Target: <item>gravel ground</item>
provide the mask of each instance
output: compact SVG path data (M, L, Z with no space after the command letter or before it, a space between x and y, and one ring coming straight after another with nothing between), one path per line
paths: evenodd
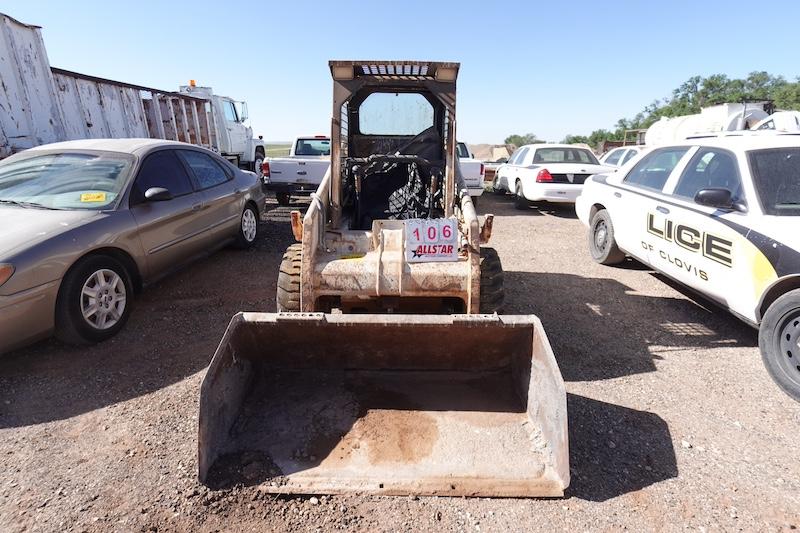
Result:
M271 204L256 247L246 252L224 250L140 294L129 323L115 339L94 347L74 349L50 340L0 358L0 531L322 531L342 529L384 531L483 531L622 530L781 531L800 527L800 407L772 385L759 359L756 333L728 315L684 293L634 261L618 269L598 266L589 260L584 231L571 208L515 211L509 198L483 196L479 210L496 213L493 242L506 269L507 313L536 313L542 318L568 388L572 483L565 499L538 500L369 497L276 497L262 493L257 486L211 492L196 481L196 441L199 386L207 364L231 316L239 310L273 311L276 273L283 250L292 242L287 210Z

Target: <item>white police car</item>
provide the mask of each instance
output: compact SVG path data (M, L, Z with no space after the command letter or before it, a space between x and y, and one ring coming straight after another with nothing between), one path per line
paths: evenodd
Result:
M684 144L659 147L614 174L598 175L587 180L576 204L577 215L589 228L589 248L594 261L608 265L622 262L627 254L727 307L733 314L759 330L759 344L765 366L776 383L793 398L800 401L800 135L744 135L687 140Z

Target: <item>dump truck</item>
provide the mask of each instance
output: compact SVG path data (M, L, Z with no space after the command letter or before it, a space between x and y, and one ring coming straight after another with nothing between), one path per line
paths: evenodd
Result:
M365 493L503 497L562 496L569 482L566 397L563 380L540 320L532 315L503 315L503 271L497 252L484 246L491 236L492 215L486 215L481 226L459 168L456 146L456 85L459 63L396 61L332 61L333 93L331 165L303 217L293 210L291 221L296 243L288 248L278 274L277 313L241 313L234 316L212 360L201 387L199 420L198 461L200 481L213 488L236 483L259 484L267 493Z
M49 63L40 27L23 23L0 12L0 77L3 89L0 97L0 159L26 149L45 144L69 140L111 138L153 138L186 142L213 150L241 168L259 172L266 153L264 140L253 138L252 128L247 125L247 103L215 94L211 88L199 86L193 81L174 92L94 76L53 67Z

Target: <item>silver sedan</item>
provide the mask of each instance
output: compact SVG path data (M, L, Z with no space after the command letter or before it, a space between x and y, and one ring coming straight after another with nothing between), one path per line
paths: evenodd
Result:
M257 238L259 215L264 206L264 194L256 175L241 170L213 152L189 144L149 139L77 140L41 146L22 152L0 162L0 354L52 334L66 342L77 344L98 342L113 336L124 324L130 313L135 290L188 263L229 244L248 249Z

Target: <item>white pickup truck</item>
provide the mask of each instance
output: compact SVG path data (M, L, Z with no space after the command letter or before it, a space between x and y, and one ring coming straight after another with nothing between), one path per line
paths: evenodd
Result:
M274 192L278 203L283 206L289 206L291 195L309 195L316 191L330 165L330 152L331 144L329 136L307 136L297 138L292 145L289 156L284 158L267 158L262 165L262 179L266 190Z
M469 150L466 144L462 142L457 142L457 150L461 172L474 204L477 204L477 198L483 194L484 190L483 185L485 173L484 163L475 159Z

